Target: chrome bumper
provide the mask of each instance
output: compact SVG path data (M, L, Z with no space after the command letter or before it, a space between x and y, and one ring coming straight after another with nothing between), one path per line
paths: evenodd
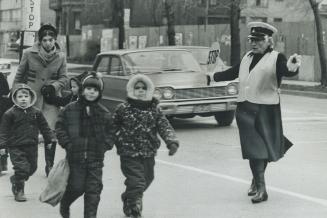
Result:
M212 113L224 111L228 111L235 110L236 108L237 100L236 96L232 98L214 99L207 100L209 99L203 100L187 101L177 102L179 101L164 102L160 102L159 106L162 112L167 115L193 114Z

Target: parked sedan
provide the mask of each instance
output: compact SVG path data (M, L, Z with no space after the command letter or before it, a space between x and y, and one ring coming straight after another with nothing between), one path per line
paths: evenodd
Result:
M93 66L93 70L102 73L105 86L103 94L103 102L111 111L120 103L125 101L127 95L126 90L126 85L131 75L139 73L145 74L151 78L156 87L154 96L160 100L159 108L169 117L190 118L197 115L202 116L214 116L220 126L230 125L233 121L237 95L237 83L233 82L225 82L218 85L214 85L208 86L206 76L190 51L183 49L179 49L172 47L159 47L157 48L148 48L140 50L118 50L101 53L97 55Z

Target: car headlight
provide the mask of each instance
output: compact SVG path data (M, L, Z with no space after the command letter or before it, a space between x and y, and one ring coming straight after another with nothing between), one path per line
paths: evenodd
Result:
M229 95L234 95L238 94L238 88L237 84L233 83L230 83L226 88L228 96Z
M0 69L10 69L10 64L0 64Z
M154 93L154 97L158 99L159 101L162 97L162 94L160 90L161 89L155 89Z
M175 94L174 95L174 90L171 88L167 88L163 89L163 90L162 94L163 98L168 100L173 98Z

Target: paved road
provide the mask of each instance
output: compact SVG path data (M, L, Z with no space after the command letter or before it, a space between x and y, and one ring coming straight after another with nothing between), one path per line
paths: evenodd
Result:
M236 124L234 123L229 127L220 128L216 126L213 118L197 118L186 120L175 120L174 125L181 142L181 147L176 156L170 158L164 145L159 151L156 164L156 178L149 190L145 193L144 202L144 218L215 218L219 217L224 218L327 218L327 133L327 101L320 99L282 95L282 109L285 133L295 144L283 159L278 162L269 165L266 174L269 197L269 201L257 205L253 205L246 193L251 177L247 161L241 159L239 140ZM53 218L58 217L58 207L51 207L38 201L39 194L47 183L44 173L43 149L40 145L39 154L39 169L27 183L26 192L28 199L27 203L18 203L13 200L8 179L12 171L0 177L0 218ZM120 193L124 190L123 178L119 169L119 161L114 150L106 154L104 173L104 188L99 208L98 218L117 218L124 217L121 210ZM72 218L81 218L83 213L83 199L81 198L72 205ZM61 159L64 155L63 151L58 147L56 160Z

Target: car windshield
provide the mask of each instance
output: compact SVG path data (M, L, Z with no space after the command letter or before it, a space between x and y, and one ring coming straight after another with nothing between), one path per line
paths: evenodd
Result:
M207 65L208 58L209 54L209 48L189 48L191 49L187 49L191 51L195 58L198 62L199 64L203 65Z
M182 72L189 71L191 72L196 71L200 72L201 68L190 52L182 50L156 50L152 51L143 51L130 53L123 55L123 62L127 70L132 73L136 73L140 72L145 73L155 73L178 72Z

